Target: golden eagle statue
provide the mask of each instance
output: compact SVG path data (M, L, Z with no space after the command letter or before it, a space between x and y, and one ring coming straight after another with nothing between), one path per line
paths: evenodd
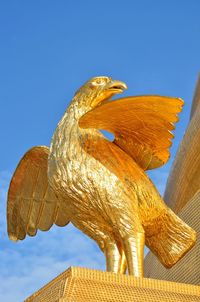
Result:
M145 243L166 267L172 267L195 243L195 231L174 214L166 205L153 184L144 171L157 168L168 161L174 123L178 121L177 114L182 110L183 100L176 98L150 95L119 98L112 101L113 96L127 88L125 83L104 76L92 78L84 84L76 93L55 131L49 148L45 146L36 146L29 150L20 161L12 178L8 194L7 214L8 228L8 233L11 240L23 240L26 235L35 236L38 230L48 231L52 225L65 226L70 222L79 229L96 241L105 255L107 271L119 273L125 273L127 267L130 274L139 277L143 277L143 259L144 245ZM114 134L115 138L113 142L106 139L99 129L108 131Z

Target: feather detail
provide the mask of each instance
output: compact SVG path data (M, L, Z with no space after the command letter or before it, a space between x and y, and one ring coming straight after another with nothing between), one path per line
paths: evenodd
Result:
M161 166L168 161L170 154L168 149L171 147L173 136L170 130L174 130L174 125L178 120L177 114L182 110L183 102L181 99L168 97L156 96L138 96L118 99L113 101L104 103L103 105L99 106L85 114L79 121L80 128L94 128L106 130L112 132L115 136L114 143L122 149L134 159L143 170L153 169Z
M53 223L65 225L69 222L69 219L66 212L61 223L57 216L58 209L60 206L60 201L49 184L47 175L47 171L49 148L44 146L37 146L29 150L24 156L17 167L11 181L8 194L7 211L8 232L10 239L15 241L19 239L23 240L27 234L31 236L35 236L38 229L45 231L49 230Z

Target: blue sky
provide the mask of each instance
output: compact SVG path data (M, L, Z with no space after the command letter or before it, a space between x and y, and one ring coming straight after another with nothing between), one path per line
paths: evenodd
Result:
M100 75L107 75L126 82L129 88L124 95L157 94L181 97L185 100L185 105L175 132L175 138L169 163L161 169L151 172L151 177L162 194L169 170L179 143L187 126L192 97L200 66L200 20L199 16L200 0L178 0L174 1L144 0L137 1L133 0L118 1L110 0L93 1L89 0L31 1L0 0L0 78L1 126L0 139L1 143L0 156L0 294L0 301L9 302L21 301L48 281L71 265L79 265L94 268L104 268L104 257L93 242L71 226L64 228L53 227L49 233L40 232L37 236L16 244L8 241L6 233L5 214L6 194L10 178L20 158L33 145L49 145L51 137L58 122L77 88L90 77Z

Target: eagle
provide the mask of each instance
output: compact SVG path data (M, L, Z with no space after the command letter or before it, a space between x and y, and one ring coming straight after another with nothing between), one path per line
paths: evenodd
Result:
M145 244L158 258L165 267L171 267L189 251L195 243L196 237L195 231L179 218L165 203L145 171L160 167L168 161L170 154L169 150L173 136L172 131L182 109L183 101L179 98L154 95L134 96L112 99L116 94L121 93L127 88L125 83L106 76L98 76L87 81L75 94L69 106L58 124L49 147L45 146L36 146L32 148L23 156L16 169L11 180L8 193L7 210L7 223L9 239L16 241L25 239L26 235L35 236L38 230L48 231L54 223L61 227L71 223L95 241L105 255L107 271L124 274L128 267L128 274L143 278L144 246ZM114 135L114 141L108 140L101 130L108 131Z

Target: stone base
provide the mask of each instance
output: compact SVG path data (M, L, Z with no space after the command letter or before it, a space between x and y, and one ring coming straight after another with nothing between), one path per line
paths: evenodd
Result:
M142 278L137 278L130 276L123 275L75 267L71 267L42 288L27 299L25 302L103 302L170 302L200 302L200 287L198 286L158 280Z

